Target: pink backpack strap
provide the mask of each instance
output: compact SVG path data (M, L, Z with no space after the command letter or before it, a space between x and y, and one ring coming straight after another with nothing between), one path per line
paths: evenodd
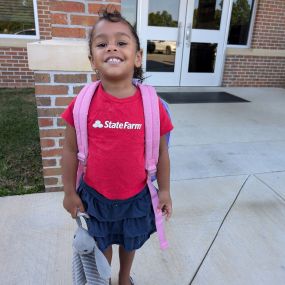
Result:
M100 81L97 81L86 85L80 92L77 96L74 107L73 112L74 123L76 131L78 151L77 157L79 162L78 166L76 184L76 188L78 188L81 178L84 172L88 154L88 146L87 123L87 119L89 107L93 96L98 85Z
M155 90L152 86L138 84L142 94L145 119L145 154L146 168L148 175L147 183L151 195L153 210L154 210L156 227L161 249L165 249L168 247L168 243L165 237L162 212L157 210L159 202L157 189L155 187L152 182L152 177L156 175L157 170L157 166L159 154L160 134L160 128L159 99Z

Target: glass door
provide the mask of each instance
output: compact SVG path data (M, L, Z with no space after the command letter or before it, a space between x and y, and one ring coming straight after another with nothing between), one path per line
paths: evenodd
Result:
M143 61L143 66L146 77L146 83L158 86L217 86L221 84L221 80L223 69L226 40L227 27L230 4L231 0L165 0L161 1L155 0L138 0L138 16L137 18L138 30L144 54Z
M184 35L184 47L183 58L181 68L181 77L180 86L217 86L221 84L221 78L223 70L224 58L224 53L226 42L226 30L228 19L228 15L230 0L189 0L187 9L186 24Z
M164 1L151 0L147 1L143 0L138 2L138 30L144 55L143 60L143 66L146 78L145 82L152 85L159 86L179 86L180 82L181 65L183 50L183 41L184 25L186 13L187 0L162 0Z

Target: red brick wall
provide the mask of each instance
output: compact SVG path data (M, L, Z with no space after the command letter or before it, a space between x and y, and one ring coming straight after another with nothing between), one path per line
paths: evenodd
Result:
M0 87L16 87L20 88L25 87L34 87L34 72L28 69L27 49L23 47L24 48L4 47L0 47ZM44 0L38 0L37 2L39 25L40 35L40 39L44 40L51 38L51 19L49 9L50 1Z
M248 86L257 87L285 87L285 57L272 57L250 56L227 56L224 72L223 86L233 86L250 87Z
M0 87L32 87L34 84L34 74L28 67L27 52L26 48L13 48L0 48Z
M285 50L285 0L276 0L272 1L268 0L259 0L256 16L255 24L252 41L252 48L271 49L276 49Z
M66 1L62 0L60 1L55 1L51 2L52 26L52 36L55 38L76 38L83 39L88 38L89 30L95 23L98 18L98 12L107 5L117 10L120 10L120 0L112 0L105 4L103 1L93 1L93 3L88 1Z
M50 11L50 2L52 1L46 0L37 0L38 16L39 23L40 37L41 40L47 40L52 38L51 31L51 20L52 22Z
M58 72L35 72L35 85L36 99L38 107L38 119L40 131L42 157L43 159L43 169L46 192L62 190L61 167L61 158L64 135L64 126L63 121L60 116L75 95L77 95L85 83L95 80L94 75L90 73Z
M226 59L222 86L235 86L278 87L285 87L285 57L254 56L230 55ZM279 0L272 1L268 0L259 0L256 13L255 24L253 32L251 47L257 49L262 49L285 50L285 0Z

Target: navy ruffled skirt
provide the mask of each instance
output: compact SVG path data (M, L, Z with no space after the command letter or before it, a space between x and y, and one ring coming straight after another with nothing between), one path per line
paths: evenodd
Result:
M94 237L101 251L105 251L111 244L118 244L123 246L128 252L139 248L149 239L150 235L156 231L155 218L152 206L149 190L147 184L145 187L140 193L135 196L125 200L110 200L105 197L89 186L82 180L78 189L78 193L84 205L86 211L89 215L91 219L86 219L89 234Z

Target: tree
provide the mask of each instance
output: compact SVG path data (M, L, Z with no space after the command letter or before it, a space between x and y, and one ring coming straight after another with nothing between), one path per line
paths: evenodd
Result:
M216 6L216 2L214 1L209 1L205 0L199 2L199 6L195 9L194 8L193 23L193 28L198 29L210 29L215 30L220 28L220 24L223 5L223 0L221 0L219 4L220 8Z
M243 45L247 43L249 28L251 16L251 6L253 5L253 0L252 0L252 4L250 7L250 5L247 0L236 0L233 4L231 19L230 29L229 33L228 42L230 44L239 44Z
M172 15L168 13L168 12L164 10L161 14L160 10L155 13L149 13L148 24L150 26L156 26L173 27L177 27L177 21L176 21L172 19Z
M247 0L236 0L233 4L231 20L231 25L247 25L250 19L251 8Z

